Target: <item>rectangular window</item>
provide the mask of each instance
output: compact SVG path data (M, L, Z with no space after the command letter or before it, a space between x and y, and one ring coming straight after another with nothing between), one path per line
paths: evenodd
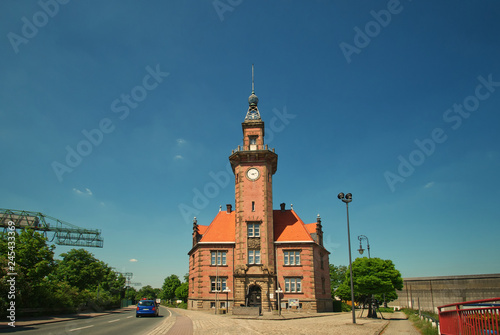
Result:
M258 223L248 223L247 227L248 237L260 237L260 224Z
M299 265L301 264L300 257L300 251L284 251L284 265Z
M285 292L292 293L298 293L302 292L301 289L301 278L285 278Z
M227 278L223 277L217 277L219 278L213 277L211 277L211 292L215 292L216 291L221 292L225 290L227 285ZM217 282L217 288L216 285L216 280Z
M257 140L257 136L250 136L249 140L249 144L250 150L257 150L257 143L256 145Z
M249 250L248 253L248 263L251 264L260 264L260 250Z
M225 251L211 251L211 264L212 266L219 265L227 265L226 262L226 256L227 252Z

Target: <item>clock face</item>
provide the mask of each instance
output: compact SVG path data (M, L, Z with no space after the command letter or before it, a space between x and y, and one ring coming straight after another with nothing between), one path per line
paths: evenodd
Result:
M260 174L258 169L254 168L249 168L251 169L247 170L247 176L250 180L254 180L258 179L258 178Z

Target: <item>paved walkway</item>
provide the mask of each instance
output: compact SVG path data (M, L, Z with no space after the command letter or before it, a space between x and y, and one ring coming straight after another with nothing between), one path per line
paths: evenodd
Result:
M397 335L401 334L420 335L421 333L412 325L411 321L408 320L406 315L402 312L394 312L390 317L390 321L388 326L382 331L381 335ZM383 316L388 318L388 312Z
M167 319L150 334L187 335L199 335L212 334L216 335L235 334L241 335L252 334L258 334L265 335L269 334L286 335L294 334L301 335L378 335L389 324L388 320L379 319L357 318L356 324L352 324L352 313L323 313L317 314L297 313L285 314L281 320L269 315L251 319L244 319L229 315L215 315L209 312L195 311L169 308L172 313L172 317Z
M177 315L175 324L172 326L166 334L169 335L176 335L193 334L193 323L189 317L185 316L178 316Z

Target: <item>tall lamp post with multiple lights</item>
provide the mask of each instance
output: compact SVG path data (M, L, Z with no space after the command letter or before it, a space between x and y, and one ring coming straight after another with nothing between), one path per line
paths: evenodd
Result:
M368 257L371 258L370 255L370 247L368 238L364 235L360 235L359 234L358 239L360 242L360 248L358 250L361 255L363 254L364 250L362 247L362 241L363 239L366 240L367 243Z
M353 323L356 323L355 311L354 296L353 274L352 269L351 249L350 238L349 216L348 204L352 201L352 194L348 192L345 196L342 192L338 194L338 200L339 198L342 202L346 203L347 217L347 229L348 237L349 259L350 277L351 293L352 315Z

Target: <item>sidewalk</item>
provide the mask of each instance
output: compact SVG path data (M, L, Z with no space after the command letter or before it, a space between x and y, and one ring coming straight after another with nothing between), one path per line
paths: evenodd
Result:
M338 312L314 313L296 312L282 311L280 315L269 312L264 312L259 316L250 316L226 314L220 315L223 317L227 317L235 319L243 319L266 320L288 320L295 319L314 318L331 316L340 314Z
M174 324L169 324L168 332L154 332L154 334L166 334L171 335L175 334L214 335L225 335L230 334L247 335L262 334L285 335L293 334L310 335L379 335L389 322L388 320L363 318L357 318L356 324L352 324L352 317L351 313L322 313L316 314L288 312L282 319L277 319L278 315L266 314L260 317L246 318L230 315L215 315L213 312L171 309L176 314L187 318L182 321L191 320L192 324L187 322L175 328L176 321L172 320L168 320Z
M74 314L51 316L25 317L21 317L17 318L15 323L16 327L36 325L48 323L60 322L78 319L82 319L117 313L121 313L135 309L135 304L130 306L121 308L118 309L100 312L90 312ZM7 322L0 322L0 329L9 327Z
M398 335L403 334L418 335L422 334L410 323L412 322L407 319L407 316L402 312L396 312L388 316L389 313L384 313L384 317L390 320L388 326L379 334L384 335Z

